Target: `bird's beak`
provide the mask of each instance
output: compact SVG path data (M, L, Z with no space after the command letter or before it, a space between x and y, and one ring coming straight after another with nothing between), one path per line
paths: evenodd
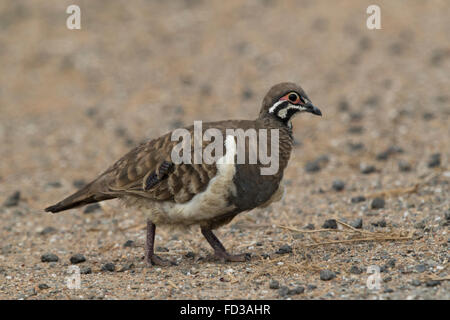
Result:
M302 106L306 108L306 110L304 111L311 113L315 115L322 116L322 114L319 108L315 107L311 102L308 102Z

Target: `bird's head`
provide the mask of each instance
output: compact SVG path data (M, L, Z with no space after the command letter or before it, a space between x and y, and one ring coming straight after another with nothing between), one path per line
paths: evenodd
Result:
M260 114L260 118L268 116L272 116L285 124L290 126L290 121L293 116L301 112L306 112L321 116L322 114L320 110L312 104L310 100L302 88L298 85L288 82L275 84L264 97Z

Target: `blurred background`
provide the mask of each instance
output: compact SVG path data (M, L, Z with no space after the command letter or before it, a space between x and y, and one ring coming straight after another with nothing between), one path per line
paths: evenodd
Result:
M263 96L272 85L284 81L292 81L300 84L323 113L323 118L302 115L293 121L296 145L286 177L289 187L286 199L276 208L282 223L300 219L306 223L321 221L322 209L350 219L362 215L367 208L349 207L351 197L374 191L412 185L435 169L447 172L433 190L417 195L412 201L429 203L430 207L417 213L418 218L410 222L402 220L407 203L387 205L385 214L402 226L412 225L434 213L440 215L449 208L448 180L450 93L450 4L447 0L418 1L277 1L273 0L227 1L186 0L164 1L96 1L80 0L10 1L0 0L0 198L2 218L0 222L0 240L14 246L3 250L0 262L25 261L23 255L37 245L49 245L48 239L38 236L45 227L52 226L71 235L54 235L52 247L66 253L75 249L64 246L64 237L77 240L79 250L88 245L73 228L85 228L92 220L85 220L81 209L54 216L43 213L42 209L83 185L142 140L159 136L175 128L191 125L194 120L252 119L257 117ZM381 30L368 30L366 7L375 3L381 7ZM76 3L81 9L81 30L68 30L66 7ZM344 193L337 194L331 185L338 179L345 183ZM123 214L113 200L105 205L111 213ZM41 251L34 253L38 262Z

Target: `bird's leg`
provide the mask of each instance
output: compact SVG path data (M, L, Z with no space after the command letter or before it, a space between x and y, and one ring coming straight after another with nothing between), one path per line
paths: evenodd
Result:
M149 220L147 220L147 231L146 238L145 255L145 259L148 266L154 265L163 266L167 266L175 264L169 261L170 260L163 259L154 254L154 246L155 234L156 226Z
M215 254L215 256L224 261L241 262L246 261L250 259L250 255L247 253L236 255L232 255L228 253L220 241L214 234L211 229L201 228L201 231L203 235L214 250Z

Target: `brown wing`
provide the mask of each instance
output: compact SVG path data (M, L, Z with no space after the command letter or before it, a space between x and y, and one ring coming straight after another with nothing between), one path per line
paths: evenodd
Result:
M99 192L115 196L130 195L140 196L154 200L171 200L180 203L188 201L195 195L205 190L211 178L215 176L216 172L216 168L215 164L210 165L204 164L174 164L171 160L172 150L180 141L171 141L171 134L169 133L157 139L152 140L137 147L124 156L103 174L98 180ZM191 134L191 154L193 158L193 134ZM186 129L192 133L193 129L191 127Z

